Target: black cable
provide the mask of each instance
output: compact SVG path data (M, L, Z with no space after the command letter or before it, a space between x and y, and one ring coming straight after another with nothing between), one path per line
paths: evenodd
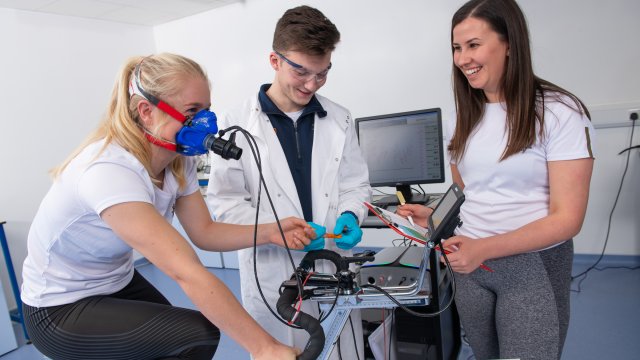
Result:
M380 190L377 188L372 188L373 191L377 191L379 193L383 195L392 195L394 194L384 192Z
M631 146L627 148L624 149L617 154L620 155L625 152L628 151L635 149L640 149L640 145L634 145L636 146Z
M360 360L359 354L358 351L356 337L351 316L349 314L349 318L353 340L356 354L358 360ZM341 345L341 336L338 336L337 342L338 350L338 354L339 360L342 360Z
M392 310L390 313L391 319L389 339L388 359L391 359L391 353L393 337L393 330L395 326L395 321L394 317L395 315L395 311ZM383 325L384 327L385 320L387 319L383 319Z
M392 246L396 247L399 246L411 246L413 240L405 237L401 238L391 239L392 245ZM395 244L400 241L400 245Z
M603 247L602 251L595 263L585 270L577 275L571 277L571 281L581 277L583 278L578 281L577 290L570 289L571 291L580 293L581 289L581 283L586 279L588 272L595 268L599 264L603 257L605 253L609 238L611 227L612 222L612 218L618 202L627 172L628 171L630 156L631 151L628 151L625 166L618 190L615 199L612 209L609 216L607 230ZM630 149L633 143L634 131L636 123L635 118L632 121L630 141L629 142L629 147ZM620 154L625 151L623 150Z
M405 242L406 246L418 246L412 243L415 241L412 239L407 238Z
M607 267L599 268L594 268L594 270L601 271L607 270L610 269L621 269L636 270L640 269L640 266L633 266L635 267L627 266L605 266Z
M262 188L263 186L266 194L284 244L286 250L297 280L299 296L302 297L303 292L302 281L295 271L296 267L279 220L279 219L262 173L261 158L256 142L252 134L238 126L232 126L223 130L223 134L232 130L232 134L239 131L245 138L255 161L259 173L260 183L258 187L258 195L256 201L256 213L254 231L253 257L254 263L254 276L256 280L256 284L261 297L268 310L273 314L276 319L285 325L300 330L299 326L291 324L284 320L275 312L266 299L261 288L257 272L257 232Z
M353 338L356 355L358 360L360 360L360 356L359 356L357 344L355 332L351 315L349 315L349 320L351 328L352 336Z
M614 269L626 269L634 271L640 269L640 266L631 267L629 266L607 266L602 268L594 267L592 270L602 271ZM585 276L579 281L577 290L571 289L572 292L576 292L577 293L581 292L580 284L587 278L588 274L588 273L583 275Z
M456 292L456 284L454 274L452 270L447 256L445 252L440 252L445 260L447 270L451 276L452 286L452 292L451 297L446 305L442 309L432 313L422 313L414 311L403 305L390 294L386 291L380 287L372 284L364 284L360 286L363 288L373 288L377 290L381 293L386 296L400 308L406 312L414 316L421 317L427 317L425 318L435 317L446 311L453 303Z
M640 269L640 266L630 267L632 266L607 266L600 268L595 266L592 270L602 271L614 269L625 269L634 271ZM576 292L577 293L581 292L580 284L588 277L588 273L583 275L585 276L579 281L577 290L571 289L572 292Z
M325 321L334 309L337 303L340 288L337 288L336 291L336 295L333 302L332 306L324 317L322 316L323 314L324 313L320 312L320 320L319 320L321 323Z

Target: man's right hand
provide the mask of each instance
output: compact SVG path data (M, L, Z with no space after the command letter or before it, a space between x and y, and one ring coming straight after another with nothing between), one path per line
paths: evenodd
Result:
M312 222L307 223L312 227L314 232L315 232L316 238L312 239L310 243L304 247L303 251L307 252L314 250L319 250L323 249L325 245L325 241L324 236L326 233L326 227L316 224Z

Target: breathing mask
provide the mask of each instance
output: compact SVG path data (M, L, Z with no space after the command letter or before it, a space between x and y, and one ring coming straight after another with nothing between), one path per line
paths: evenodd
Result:
M232 137L229 141L214 137L218 131L216 114L207 109L201 110L192 117L188 118L166 103L144 90L140 82L140 64L138 64L135 69L131 80L129 84L129 92L130 96L139 95L153 104L161 110L183 124L183 126L176 135L175 142L162 138L150 133L147 129L143 129L145 136L151 143L187 156L201 155L206 153L210 150L226 159L232 158L239 159L243 150L236 146Z
M191 118L186 120L183 124L183 126L176 135L176 143L177 147L176 152L186 156L201 155L207 153L209 149L206 146L209 141L213 141L215 135L218 131L216 114L211 111L204 109L198 112Z

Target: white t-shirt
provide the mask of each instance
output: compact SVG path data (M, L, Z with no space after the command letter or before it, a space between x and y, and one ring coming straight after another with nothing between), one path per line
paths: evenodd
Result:
M288 112L284 113L295 123L293 124L297 123L298 120L302 114L304 109L303 109L296 111L292 112Z
M170 171L166 171L163 189L154 186L146 169L135 157L118 145L111 144L96 158L98 152L103 144L102 140L86 147L67 167L53 185L43 200L31 226L28 237L28 254L23 267L22 301L30 306L44 307L67 304L89 296L114 293L125 287L133 276L133 252L131 247L117 236L99 216L102 211L113 205L126 202L144 202L152 204L171 224L176 198L198 191L198 187L195 162L193 158L185 158L187 184L183 191L179 191L177 182Z
M485 105L484 117L470 136L464 156L457 166L464 183L465 201L462 206L460 215L463 225L455 233L473 238L483 238L512 231L549 214L549 186L547 162L554 161L578 159L592 157L591 146L594 135L594 129L589 119L561 103L552 99L546 99L544 138L539 140L530 148L521 153L513 155L502 161L499 160L507 144L506 115L505 105L500 103L489 103ZM455 116L448 127L449 134L447 138L451 139L455 125ZM565 98L566 103L571 104L571 100Z

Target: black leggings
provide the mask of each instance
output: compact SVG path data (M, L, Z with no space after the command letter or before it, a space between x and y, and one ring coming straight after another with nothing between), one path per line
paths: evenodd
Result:
M97 359L202 359L211 360L216 350L221 336L219 330L198 311L171 306L167 299L135 270L132 281L119 292L109 295L93 296L65 305L37 308L23 304L23 314L29 336L38 350L51 359L76 359L80 360Z

